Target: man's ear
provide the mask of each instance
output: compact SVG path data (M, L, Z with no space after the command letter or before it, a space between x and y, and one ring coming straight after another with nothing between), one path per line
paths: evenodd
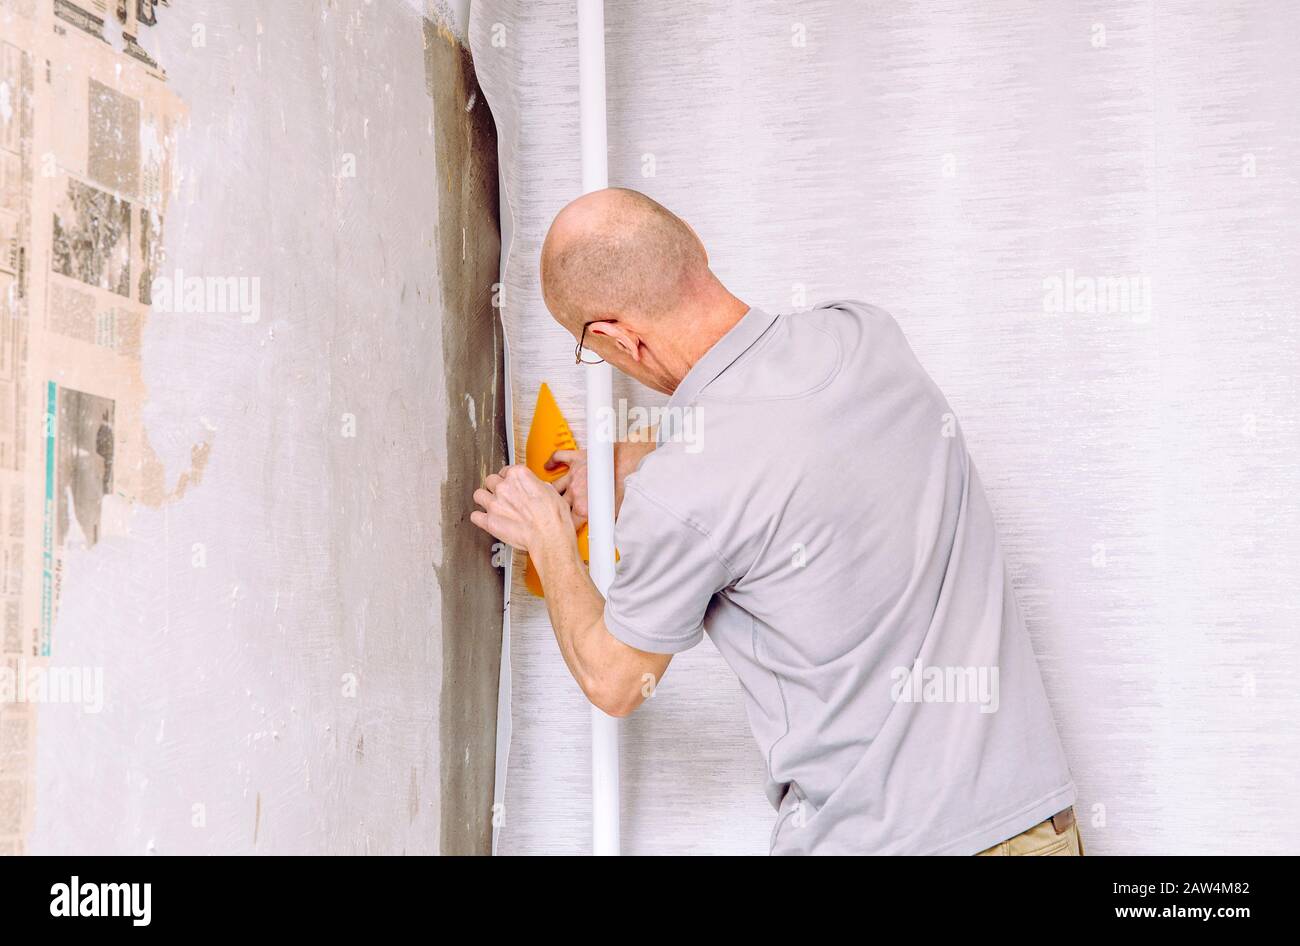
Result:
M598 321L589 324L587 331L591 334L604 336L609 339L628 357L634 361L640 361L640 355L641 341L637 333L627 328L623 323L616 322Z

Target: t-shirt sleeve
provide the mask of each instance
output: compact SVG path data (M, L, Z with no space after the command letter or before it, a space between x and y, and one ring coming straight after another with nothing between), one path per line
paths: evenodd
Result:
M716 551L710 536L697 525L684 520L629 480L614 532L619 555L615 576L607 594L603 620L608 631L625 644L651 653L674 654L688 649L702 640L704 614L713 596L733 582L734 577Z

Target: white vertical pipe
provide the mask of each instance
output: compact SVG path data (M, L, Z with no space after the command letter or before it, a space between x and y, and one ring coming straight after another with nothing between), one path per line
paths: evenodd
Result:
M588 530L591 578L602 595L606 594L615 570L614 521L613 425L600 422L612 410L612 371L607 363L585 367L589 506ZM603 0L578 0L578 36L582 185L583 194L608 186ZM592 767L593 853L599 856L620 854L619 747L618 721L592 706Z

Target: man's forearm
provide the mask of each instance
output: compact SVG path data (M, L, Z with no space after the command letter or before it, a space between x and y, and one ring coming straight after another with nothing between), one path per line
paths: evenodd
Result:
M548 538L541 548L530 553L544 588L548 613L563 657L575 679L587 692L590 673L579 652L579 640L587 629L597 622L603 614L604 600L591 580L579 554L574 534L567 530Z
M617 515L622 503L624 492L624 483L627 477L636 471L643 459L656 448L655 432L651 430L644 435L649 438L643 441L631 440L619 442L615 446L615 515Z
M472 498L480 508L471 513L471 522L501 540L529 553L544 587L548 610L561 653L572 675L592 703L611 715L627 715L648 696L670 662L670 655L645 652L623 643L606 629L604 621L605 603L579 557L572 510L558 491L522 465L513 465L487 477Z
M548 612L561 654L573 677L593 704L612 716L625 716L639 705L667 667L670 657L641 651L624 644L608 632L604 624L604 599L594 585L579 555L574 533L557 533L547 537L538 549L529 551L544 588ZM647 675L652 679L648 688L645 682Z

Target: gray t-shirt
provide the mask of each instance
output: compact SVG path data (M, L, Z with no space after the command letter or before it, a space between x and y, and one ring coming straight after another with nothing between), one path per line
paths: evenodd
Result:
M917 361L895 320L882 310L859 302L830 302L809 311L772 315L754 308L690 370L660 417L660 445L629 478L615 533L621 556L605 609L605 625L619 640L644 651L675 654L697 644L706 630L743 685L750 725L768 766L768 797L779 813L772 835L772 853L973 854L1031 827L1073 803L1075 792L1002 556L990 507L949 404Z

